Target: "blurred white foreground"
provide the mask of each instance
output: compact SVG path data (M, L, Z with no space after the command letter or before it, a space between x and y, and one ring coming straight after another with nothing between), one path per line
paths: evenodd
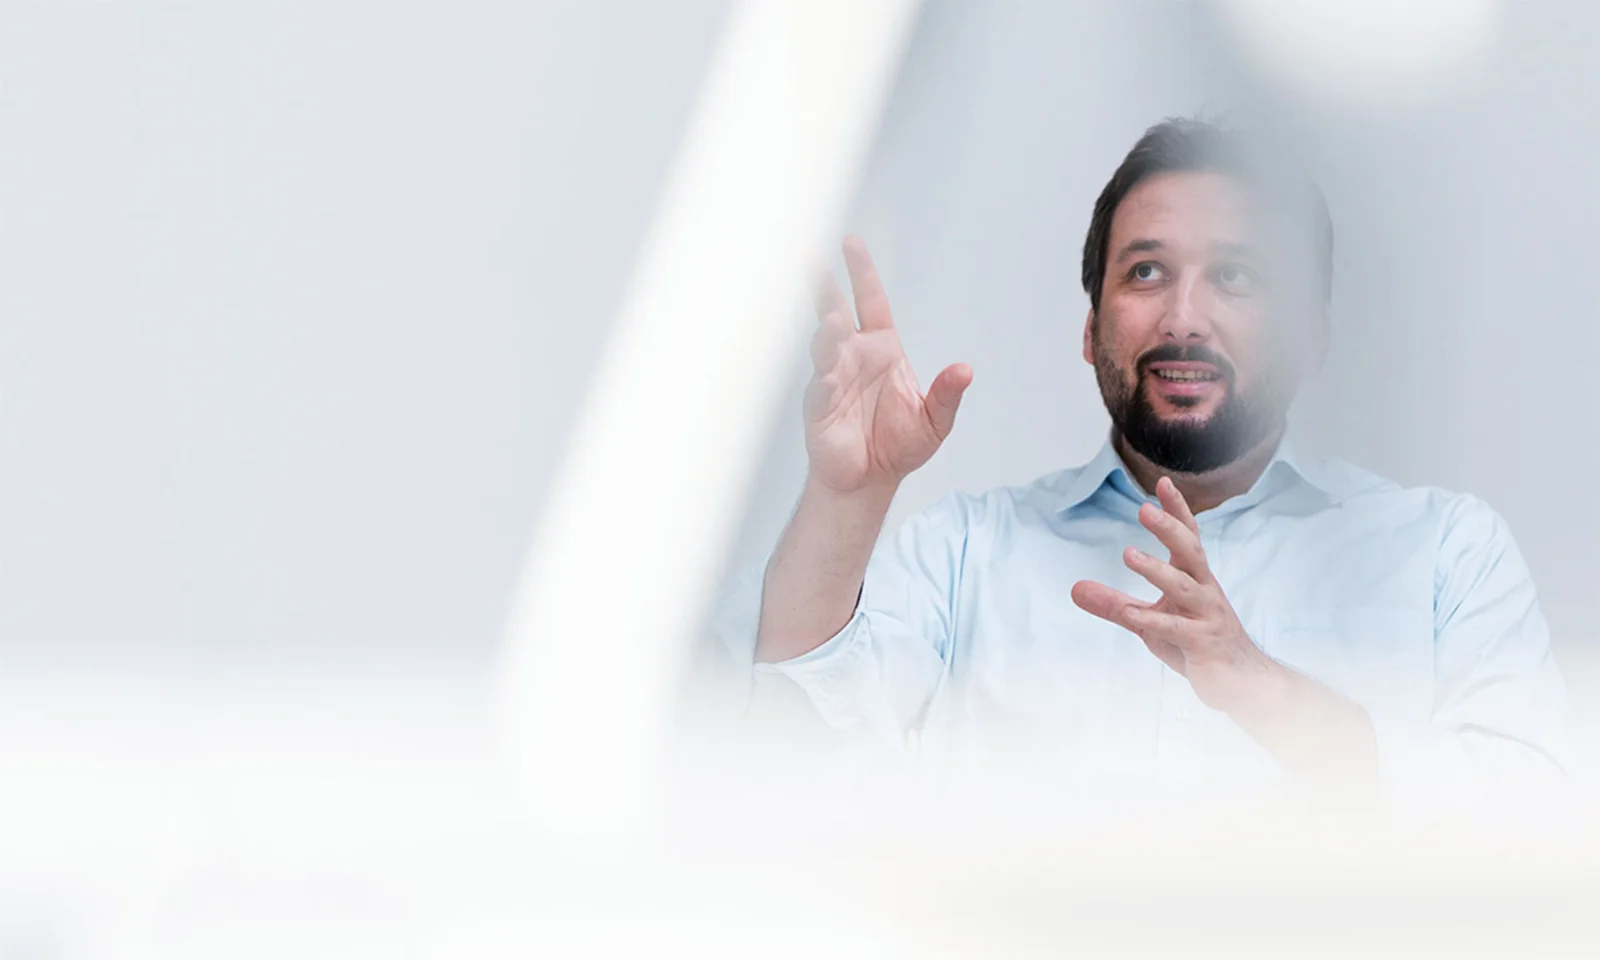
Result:
M0 956L53 958L638 956L684 952L693 956L1058 956L1081 947L1118 955L1220 955L1591 956L1600 928L1592 909L1598 886L1593 833L1545 837L1345 833L1333 826L1185 817L1146 822L1013 821L854 785L755 776L786 754L805 770L801 746L772 742L764 763L748 756L716 771L703 763L682 778L665 831L653 843L595 852L553 840L522 804L493 754L484 684L463 679L321 675L271 681L212 678L208 691L114 680L7 687L0 775L7 787L0 826Z

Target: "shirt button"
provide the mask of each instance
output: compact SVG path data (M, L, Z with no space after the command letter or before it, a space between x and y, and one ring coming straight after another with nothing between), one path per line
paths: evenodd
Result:
M1183 706L1178 706L1175 710L1175 716L1178 721L1186 721L1190 718L1190 713L1187 707Z

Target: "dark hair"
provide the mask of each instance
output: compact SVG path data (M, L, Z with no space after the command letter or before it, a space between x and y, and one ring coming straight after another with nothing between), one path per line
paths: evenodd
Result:
M1289 174L1267 160L1271 152L1253 138L1215 123L1194 119L1170 118L1149 128L1122 161L1096 201L1083 249L1082 282L1093 309L1098 310L1104 279L1113 216L1125 196L1138 184L1151 176L1172 172L1215 172L1236 176L1250 185L1267 190L1269 198L1308 207L1310 226L1315 232L1314 248L1317 259L1319 290L1324 303L1331 298L1333 229L1325 199L1316 184L1308 178Z

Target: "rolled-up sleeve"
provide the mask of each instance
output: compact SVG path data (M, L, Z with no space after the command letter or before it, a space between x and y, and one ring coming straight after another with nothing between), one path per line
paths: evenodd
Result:
M1445 513L1435 579L1434 696L1430 719L1424 724L1374 714L1384 779L1396 814L1407 820L1431 820L1536 811L1567 815L1575 809L1576 795L1565 771L1567 692L1552 655L1548 628L1539 607L1530 573L1503 519L1479 500L1461 495L1452 499Z
M825 725L850 737L886 747L903 745L943 682L954 636L954 600L959 590L966 529L960 498L950 497L909 519L893 536L881 541L871 557L854 615L838 633L805 655L777 663L754 663L754 651L761 604L761 571L752 569L718 607L713 629L726 652L748 670L748 697L753 701L778 694L775 685L798 687Z

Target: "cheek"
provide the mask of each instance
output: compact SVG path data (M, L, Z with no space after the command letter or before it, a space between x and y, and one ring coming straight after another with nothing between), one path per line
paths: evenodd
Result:
M1237 379L1246 386L1272 381L1297 378L1304 367L1308 349L1307 328L1298 317L1285 315L1271 309L1267 302L1239 307L1218 331L1221 344L1235 364Z
M1219 345L1238 364L1242 365L1256 360L1273 349L1271 341L1275 334L1272 323L1266 319L1271 314L1264 303L1251 299L1233 301L1220 305L1215 315L1214 333Z
M1097 353L1119 367L1130 366L1141 352L1159 341L1156 332L1160 318L1160 310L1149 302L1123 300L1103 302L1097 339Z
M1104 369L1120 372L1129 370L1137 353L1128 348L1116 330L1103 326L1097 333L1094 340L1091 362L1098 371Z

